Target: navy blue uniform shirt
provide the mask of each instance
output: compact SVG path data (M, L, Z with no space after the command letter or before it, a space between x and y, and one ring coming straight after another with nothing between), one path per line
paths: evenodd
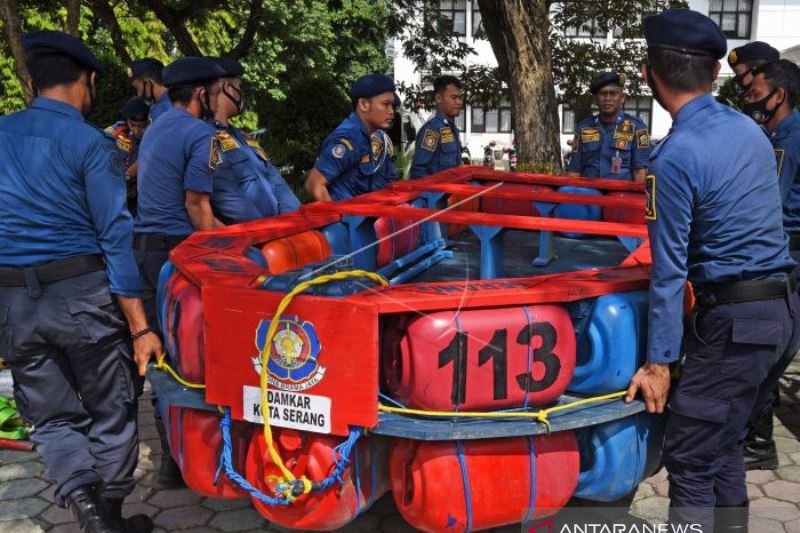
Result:
M785 231L791 234L800 234L800 112L793 110L791 114L780 122L775 130L770 136L775 152L781 193L783 201L783 218Z
M151 121L154 121L172 107L172 103L168 91L165 91L159 100L155 101L151 104L150 111L150 115Z
M272 216L297 210L301 204L277 169L269 160L261 147L256 140L249 138L235 127L225 127L217 123L217 136L222 154L222 162L214 171L214 191L212 197L212 203L215 213L226 223L237 223Z
M636 117L621 111L613 123L607 125L597 116L591 117L578 123L575 129L576 133L573 142L573 151L568 168L569 171L578 172L582 176L629 180L633 180L633 171L648 167L651 146L647 125ZM620 160L615 167L614 161L615 157Z
M136 233L185 236L195 231L185 207L185 191L212 194L213 170L221 161L221 153L215 138L216 129L213 125L193 116L183 108L173 106L146 130L141 143L138 173L138 210L134 225Z
M86 123L80 112L70 105L39 96L29 108L0 119L0 257L0 266L34 266L82 254L103 254L106 260L109 285L113 293L131 297L140 297L142 288L132 249L132 228L131 217L126 208L125 169L113 139L100 130Z
M438 112L426 122L417 135L415 150L410 174L410 178L420 178L461 165L461 150L460 133L454 122Z
M354 111L327 137L314 167L328 180L328 190L332 200L342 200L383 188L397 177L392 161L391 144L385 134L380 129L370 136L366 126Z
M751 119L717 102L711 94L704 94L684 105L675 116L671 132L653 152L646 182L647 198L646 216L653 260L650 291L648 362L669 363L679 359L683 325L684 290L687 277L697 288L707 284L782 276L796 265L790 257L781 219L781 201L777 179L774 153L764 134Z

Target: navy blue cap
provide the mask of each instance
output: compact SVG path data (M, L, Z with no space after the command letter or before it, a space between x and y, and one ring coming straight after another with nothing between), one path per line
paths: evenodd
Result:
M122 117L127 120L134 120L141 118L146 119L149 114L150 107L144 99L140 97L132 97L126 102L121 111Z
M162 83L169 88L173 87L199 85L207 81L215 80L225 75L223 70L214 59L207 57L187 57L176 60L164 68L162 75Z
M779 60L781 54L778 50L767 43L762 41L753 41L731 50L727 58L729 65L733 67L739 64L754 61L774 62Z
M720 60L727 52L727 39L717 24L708 17L698 12L687 9L671 9L644 19L644 33L648 47L660 47L676 51L683 54L710 56Z
M86 47L82 41L75 37L59 31L44 30L28 32L22 36L22 43L23 49L27 52L43 52L66 56L74 60L91 71L102 72L103 68L101 64L94 54Z
M164 67L162 62L154 58L143 58L135 60L130 63L128 73L129 77L135 79L146 75L155 73L160 75Z
M396 88L393 80L387 76L382 74L369 74L358 79L350 86L350 96L355 99L358 98L368 98L388 92L394 93Z
M237 61L229 57L222 56L213 58L214 60L224 72L224 77L240 78L244 75L244 70L241 64Z
M608 85L613 84L624 88L625 76L613 71L609 71L601 74L592 81L589 87L590 94L595 94L602 88Z

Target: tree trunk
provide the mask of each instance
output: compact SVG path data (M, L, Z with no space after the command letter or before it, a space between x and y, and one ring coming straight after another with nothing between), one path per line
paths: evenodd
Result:
M559 139L559 125L552 71L551 52L548 35L550 25L547 0L478 0L484 27L497 60L500 71L510 90L514 131L520 163L532 163L537 170L561 173L562 161Z
M161 0L147 0L147 4L166 27L175 37L177 46L183 55L188 56L199 56L203 55L187 28L185 24L185 18L168 6Z
M22 33L20 21L18 17L19 11L17 0L0 0L0 17L4 22L5 34L9 48L14 59L15 67L15 72L22 87L24 98L27 104L30 104L33 99L33 93L30 75L27 69L25 58L25 54L21 44L21 37Z
M80 18L80 6L81 8L80 0L66 0L66 8L67 14L66 18L65 31L69 35L80 38L79 28Z
M114 49L118 57L126 64L130 64L132 59L128 52L124 37L120 26L113 9L107 0L90 0L89 3L93 13L110 32Z

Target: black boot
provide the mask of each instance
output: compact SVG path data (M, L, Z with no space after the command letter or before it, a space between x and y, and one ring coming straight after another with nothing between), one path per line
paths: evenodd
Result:
M68 494L65 499L67 506L78 521L82 533L123 533L108 520L103 511L102 505L95 486L89 485L77 489Z
M171 455L165 428L161 419L156 418L155 423L160 438L162 450L161 462L158 474L158 483L162 488L173 489L177 489L186 487L179 467Z
M745 466L747 470L754 470L758 469L769 470L777 469L779 464L778 460L776 447L773 437L773 410L771 409L762 413L756 424L750 429L744 444L744 450Z
M122 506L123 500L103 497L101 501L106 518L119 530L123 533L151 533L154 527L152 520L146 514L137 514L124 519L122 516Z
M735 507L715 508L715 522L714 533L748 533L749 507L746 505Z

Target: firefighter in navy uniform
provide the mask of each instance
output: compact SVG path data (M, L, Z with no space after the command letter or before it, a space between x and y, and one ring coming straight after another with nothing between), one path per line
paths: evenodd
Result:
M0 119L0 248L0 348L15 380L15 397L22 416L35 428L31 437L55 487L54 502L69 507L85 533L148 533L153 522L143 514L126 520L121 517L122 500L135 488L134 472L138 459L137 400L147 362L162 351L161 341L148 325L141 298L142 288L131 247L132 225L125 203L124 165L111 137L84 121L96 98L96 75L103 67L80 40L60 32L44 31L25 34L22 44L37 97L29 108Z
M424 177L447 169L459 166L461 162L461 148L460 133L455 124L455 120L463 108L463 85L457 77L447 75L438 77L434 81L434 94L437 105L437 110L434 116L425 123L417 136L415 150L410 175L411 179Z
M780 54L778 50L763 41L752 41L742 46L732 49L727 56L728 63L735 75L734 80L734 87L740 98L745 95L753 81L753 71L759 67L767 63L774 62L779 60Z
M710 91L728 44L718 26L705 15L685 9L675 9L644 19L644 31L649 53L642 72L655 100L674 117L671 132L653 151L645 184L648 195L646 215L653 259L649 298L647 363L634 375L626 400L641 391L649 412L670 411L665 433L663 461L669 475L670 521L673 527L699 524L704 532L745 533L748 527L748 500L742 444L749 425L755 421L780 376L799 347L800 301L792 271L796 265L790 256L781 218L781 204L774 153L762 131L747 117L716 101ZM698 302L684 332L683 299L687 278L693 285ZM681 376L670 398L670 365L680 360L683 340L685 351Z
M774 148L783 207L783 222L785 231L789 234L790 253L796 261L800 261L800 113L793 107L800 93L800 70L792 61L781 60L764 64L749 72L748 90L743 96L742 111L763 127ZM774 469L779 466L776 446L773 437L773 407L778 405L779 391L776 387L771 401L765 408L763 413L748 435L744 446L747 469Z
M214 217L210 201L213 171L221 161L221 152L215 138L216 129L207 121L213 117L219 91L219 79L223 72L213 59L202 57L190 57L177 60L164 69L163 80L169 90L172 106L147 129L140 148L138 179L138 210L134 223L134 252L142 277L144 289L144 303L148 318L153 327L158 327L155 298L160 270L168 258L170 251L194 231L221 226L221 222ZM179 468L170 455L165 452L162 457L158 480L163 487L177 487L183 484ZM155 411L156 423L164 451L169 447L157 407Z
M150 107L142 97L133 97L127 101L121 111L122 119L105 130L114 136L118 147L123 153L123 162L126 169L125 175L127 187L128 199L127 203L129 211L135 216L136 212L136 178L138 166L138 156L140 143L144 133L150 122L149 115Z
M394 117L394 110L397 100L394 81L383 74L371 74L360 78L352 84L350 92L354 110L326 139L314 167L307 176L305 187L314 200L325 201L346 199L383 188L397 177L392 158L391 143L384 130L390 127Z
M575 128L576 134L572 143L573 150L567 170L567 175L628 180L643 182L651 148L647 125L638 118L621 110L625 101L624 84L624 77L615 72L607 72L598 76L590 86L590 92L595 98L599 113L578 123Z
M215 215L226 224L239 223L295 211L301 206L299 201L276 167L271 162L258 142L231 124L228 120L244 111L244 98L241 87L243 68L236 60L224 56L214 59L224 72L221 84L214 124L217 129L217 137L222 154L222 162L214 171L212 205Z
M136 91L137 96L144 98L150 107L150 117L153 122L171 107L172 104L167 89L162 80L162 73L164 66L159 60L152 58L135 59L130 65L129 72L131 83Z

